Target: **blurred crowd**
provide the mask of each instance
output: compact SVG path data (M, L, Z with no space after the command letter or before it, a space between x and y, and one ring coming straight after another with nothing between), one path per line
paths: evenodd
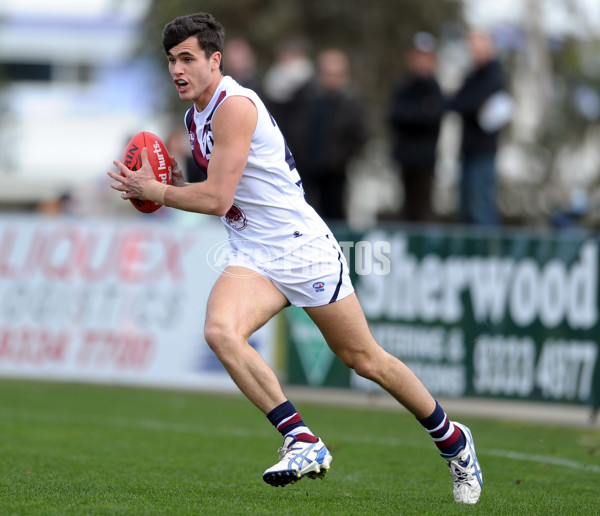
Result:
M510 121L512 108L506 80L490 35L474 29L464 37L471 61L459 87L451 93L443 91L438 80L438 50L435 36L426 32L417 32L408 46L398 53L402 72L397 84L389 84L390 97L384 115L389 163L396 188L389 188L387 208L375 211L376 218L414 223L449 222L489 226L502 224L497 205L496 155L501 131ZM328 222L351 222L352 199L359 203L370 194L365 183L351 179L353 168L361 160L362 175L371 173L369 162L364 155L367 144L373 136L369 107L354 78L351 57L339 48L326 48L313 52L308 38L290 37L280 43L270 64L260 74L255 50L247 40L236 36L226 42L223 59L226 74L258 93L281 129L300 173L307 199ZM459 173L455 213L450 217L437 213L433 201L438 163L440 132L444 116L451 111L460 116ZM177 159L188 181L199 181L200 177L190 153L185 129L177 120L165 140L168 149ZM39 204L38 211L47 214L73 212L75 193L62 193L60 199ZM99 186L107 191L100 198L114 206L121 201L104 180Z
M404 187L403 219L412 222L430 222L436 218L432 206L432 194L435 178L437 149L442 119L445 113L451 111L459 114L462 124L460 141L457 219L460 223L493 226L500 224L496 190L496 158L500 131L510 120L512 109L504 75L490 35L480 30L472 30L466 37L470 60L470 65L458 90L451 95L444 94L436 77L436 39L430 34L422 32L415 35L412 46L406 54L407 68L406 76L393 93L389 115L389 121L393 129L393 153Z
M397 182L401 187L385 217L412 223L426 223L438 220L432 201L441 124L445 113L456 112L462 120L459 191L455 220L461 223L494 226L501 223L496 203L496 156L500 131L510 120L511 100L491 36L483 31L473 30L466 35L465 42L469 51L470 65L458 90L450 94L443 92L437 79L437 40L431 33L418 32L404 52L404 73L397 85L390 85L390 98L385 121L391 161ZM301 175L307 199L327 221L350 221L351 197L361 197L361 184L349 180L353 163L359 159L372 135L368 107L353 75L350 56L336 48L321 49L312 57L307 39L295 37L282 42L272 63L261 77L257 71L256 56L249 42L239 38L230 40L224 50L225 71L239 82L257 91L281 128Z

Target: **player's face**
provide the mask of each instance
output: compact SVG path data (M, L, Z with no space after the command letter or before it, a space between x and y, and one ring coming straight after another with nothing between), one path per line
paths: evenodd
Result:
M212 56L207 57L203 49L199 47L196 37L190 37L181 43L170 49L168 54L169 70L181 100L186 101L196 101L202 97L208 90L213 80L214 72L219 70L221 54L216 51Z

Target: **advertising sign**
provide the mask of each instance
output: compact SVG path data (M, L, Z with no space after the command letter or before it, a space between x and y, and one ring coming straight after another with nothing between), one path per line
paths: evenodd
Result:
M599 405L599 387L598 240L588 234L546 235L523 232L505 232L490 234L470 234L458 229L431 229L420 232L389 228L380 228L358 234L338 232L337 236L348 260L356 290L376 340L388 351L406 362L433 393L439 396L478 396ZM347 386L363 389L376 389L372 383L350 373ZM344 384L343 373L332 379L328 372L322 375L331 385ZM293 348L299 349L302 345L291 332ZM290 378L303 377L310 384L310 375L295 373Z
M0 222L0 376L174 386L234 389L234 385L204 340L203 329L207 298L219 272L211 261L210 250L226 245L226 234L220 222L203 221L196 227L182 227L168 220L157 223L134 222L82 221L33 217L1 217ZM254 335L250 342L269 363L273 363L275 334L270 323Z

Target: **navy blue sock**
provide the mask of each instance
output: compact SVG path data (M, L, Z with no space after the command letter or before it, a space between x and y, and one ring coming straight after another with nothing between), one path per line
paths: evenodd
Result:
M461 430L450 421L446 414L437 401L434 412L426 418L418 420L431 436L443 456L452 457L462 450L466 444L466 439Z
M298 441L317 442L318 440L308 428L291 402L287 400L268 413L267 417L271 423L284 437L290 435L295 436Z

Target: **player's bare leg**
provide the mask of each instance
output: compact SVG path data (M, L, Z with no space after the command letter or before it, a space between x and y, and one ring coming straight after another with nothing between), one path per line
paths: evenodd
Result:
M384 388L414 415L432 436L448 465L453 479L453 494L456 502L472 504L478 501L483 483L481 469L476 455L471 432L466 426L450 421L440 406L421 382L407 366L381 348L372 337L365 316L354 293L342 300L321 307L304 309L320 329L333 352L348 366L354 369L360 375L374 381Z
M275 374L257 351L248 344L248 338L288 304L287 299L267 278L251 270L241 267L228 267L218 279L213 288L208 301L205 329L206 341L227 370L232 379L249 400L266 414L275 407L286 400Z
M385 389L418 418L424 418L430 415L435 408L436 402L427 389L409 368L402 362L388 353L376 343L370 331L362 309L355 294L352 294L343 299L324 306L307 308L305 310L319 328L332 351L349 367L353 368L359 375L372 380Z
M284 295L266 278L242 267L230 267L220 277L213 288L208 303L205 336L207 341L241 391L261 410L284 436L284 444L279 450L279 461L263 473L263 480L274 486L284 486L297 481L304 476L320 478L328 471L332 461L331 455L321 440L314 437L283 393L278 380L273 372L256 350L248 344L248 337L289 303Z

